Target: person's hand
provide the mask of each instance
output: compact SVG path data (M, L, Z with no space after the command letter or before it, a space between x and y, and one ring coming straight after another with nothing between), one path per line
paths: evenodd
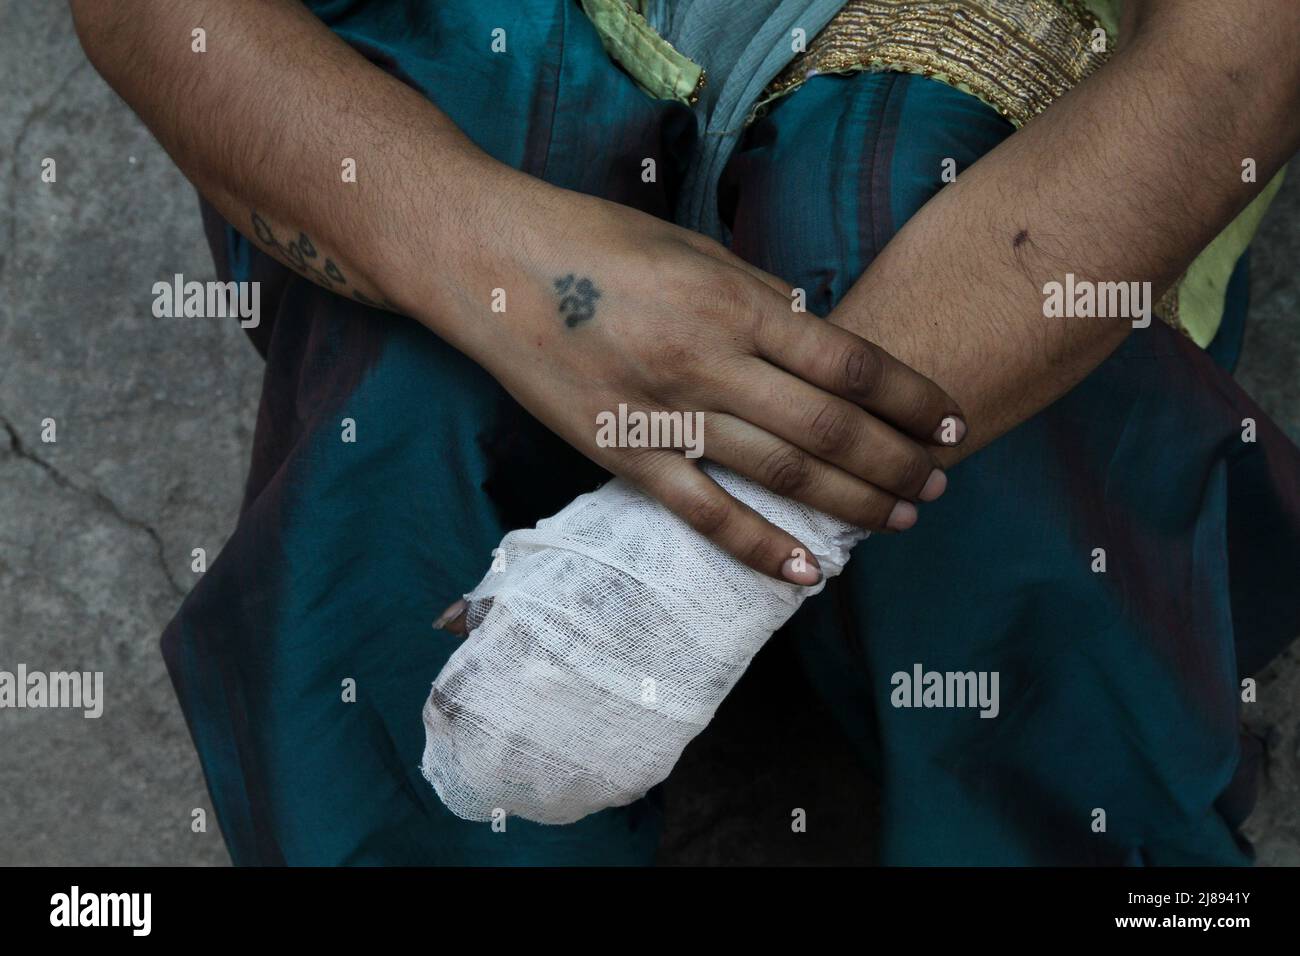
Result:
M798 541L728 495L677 448L602 447L599 421L637 412L672 412L684 422L703 412L703 435L679 434L703 443L692 450L777 492L869 530L905 530L917 520L914 502L934 500L947 484L926 446L959 441L966 430L955 402L939 387L867 341L810 314L794 312L788 285L750 266L714 241L622 205L565 191L511 171L503 175L491 220L460 268L465 305L483 313L470 340L459 344L541 422L604 468L635 483L724 550L760 572L801 584L815 584L821 573Z

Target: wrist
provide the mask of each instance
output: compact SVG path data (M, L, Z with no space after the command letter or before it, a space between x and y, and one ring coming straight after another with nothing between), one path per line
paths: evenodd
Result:
M535 237L528 234L532 208L560 190L472 149L439 160L439 188L428 190L413 203L406 197L406 209L392 231L399 250L389 267L393 275L386 285L390 302L482 365L485 356L506 346L517 323L507 321L507 306L522 298L531 277L524 263L534 254Z

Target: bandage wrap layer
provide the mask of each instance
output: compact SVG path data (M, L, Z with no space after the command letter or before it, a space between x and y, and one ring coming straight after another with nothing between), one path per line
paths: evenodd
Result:
M805 544L824 572L824 581L811 589L773 580L734 560L654 500L617 478L531 529L512 532L503 539L496 566L468 596L471 633L438 674L423 712L427 741L421 770L449 809L464 820L488 821L496 810L542 823L567 824L601 809L629 804L668 776L687 744L703 729L765 641L848 560L848 549L865 535L858 529L777 495L725 469L707 464L706 469L723 488Z

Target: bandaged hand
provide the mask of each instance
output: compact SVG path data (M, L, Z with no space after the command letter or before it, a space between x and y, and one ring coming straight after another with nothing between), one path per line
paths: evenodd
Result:
M617 478L529 530L510 532L502 542L495 567L466 598L467 637L438 675L423 712L427 738L422 770L448 808L461 818L486 822L497 811L542 823L569 824L595 811L631 803L668 776L686 746L706 725L761 646L825 581L806 588L767 577L729 556L650 497ZM706 464L705 471L729 493L808 546L827 578L838 575L864 531L773 493L721 467Z

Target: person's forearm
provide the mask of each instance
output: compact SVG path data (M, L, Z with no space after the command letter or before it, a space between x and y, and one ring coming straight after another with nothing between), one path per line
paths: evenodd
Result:
M720 244L628 206L554 185L487 157L423 96L367 62L294 0L72 0L79 33L92 62L137 112L204 195L244 234L330 291L411 315L479 365L537 420L607 470L638 485L721 548L762 573L799 584L813 584L821 572L798 540L731 495L676 449L609 442L604 423L614 409L708 419L711 460L862 528L907 527L918 501L938 496L929 452L939 423L961 409L932 384L854 335L828 325L796 320L781 282L750 267ZM465 88L425 90L450 106L464 102ZM486 88L501 97L514 87L494 68ZM622 162L595 138L591 163ZM191 50L192 31L206 30L206 53ZM356 161L355 183L340 175L348 159ZM503 105L498 123L524 119ZM451 37L450 44L476 44L473 37Z
M451 282L473 246L464 242L465 223L487 218L495 177L520 175L484 155L425 97L385 74L337 38L297 0L71 0L82 45L98 70L139 114L186 175L225 218L258 245L318 284L367 304L378 303L416 317L463 350L471 330L454 325L465 310L445 306L458 293ZM206 52L194 52L191 37L196 27L205 30Z
M971 434L959 448L938 450L937 457L949 463L965 457L1045 407L1077 383L1123 341L1132 325L1126 318L1045 318L1043 284L1064 281L1066 273L1092 281L1151 281L1153 303L1300 145L1300 85L1294 50L1300 39L1300 13L1296 4L1269 2L1223 4L1196 0L1140 4L1123 46L1104 68L968 169L909 220L836 309L831 320L872 340L948 389L964 409ZM1242 160L1255 159L1259 181L1242 183Z

